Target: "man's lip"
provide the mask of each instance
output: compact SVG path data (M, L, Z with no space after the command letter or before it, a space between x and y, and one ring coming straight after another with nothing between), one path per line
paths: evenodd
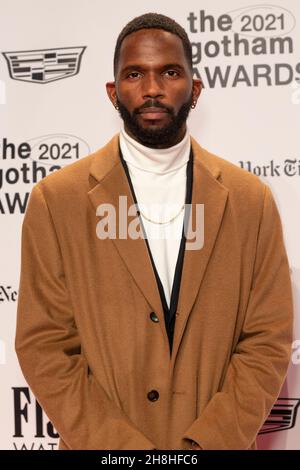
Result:
M142 109L140 112L141 114L150 113L165 113L168 111L163 108L153 107L147 107L149 108Z

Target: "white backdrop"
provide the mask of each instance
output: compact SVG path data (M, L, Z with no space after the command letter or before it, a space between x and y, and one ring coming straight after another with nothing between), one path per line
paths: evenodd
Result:
M116 39L123 26L135 16L151 11L169 15L185 28L193 45L195 78L200 73L205 86L196 109L192 111L188 121L191 134L207 149L260 176L271 187L280 211L293 280L295 308L295 328L292 358L286 382L259 439L260 449L300 449L300 411L297 416L300 394L299 366L300 362L300 258L299 241L300 157L299 152L300 112L300 4L298 0L274 0L273 4L258 4L259 0L228 0L224 3L216 0L190 0L177 4L172 0L144 2L131 0L108 3L97 0L24 0L0 0L0 273L0 373L1 377L0 406L0 449L57 449L58 437L36 402L21 373L14 350L15 323L19 281L21 225L28 196L34 183L56 169L84 156L105 144L119 128L120 121L106 94L105 83L113 79L113 56Z

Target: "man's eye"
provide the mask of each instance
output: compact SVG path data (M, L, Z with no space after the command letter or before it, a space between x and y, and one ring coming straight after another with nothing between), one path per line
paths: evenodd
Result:
M132 72L126 76L128 77L131 78L129 77L135 78L141 73L138 72Z
M167 70L166 73L172 74L169 76L174 77L175 77L179 75L180 74L176 71L174 70Z

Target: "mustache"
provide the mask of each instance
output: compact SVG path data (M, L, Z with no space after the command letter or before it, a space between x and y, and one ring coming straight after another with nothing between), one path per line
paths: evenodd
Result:
M140 111L150 107L150 108L155 107L164 109L169 113L173 114L173 109L161 103L156 101L150 100L143 104L141 107L137 108L134 110L134 114L138 114Z

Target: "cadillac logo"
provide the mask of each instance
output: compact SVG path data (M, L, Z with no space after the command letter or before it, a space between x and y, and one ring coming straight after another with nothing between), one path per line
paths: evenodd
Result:
M300 399L296 399L288 398L290 399L279 398L273 407L259 434L263 434L277 431L281 431L293 428L296 422L297 410L300 403Z
M43 84L73 76L79 72L81 57L86 47L68 47L64 48L45 49L26 51L2 52L8 64L9 74L11 78L17 80Z

